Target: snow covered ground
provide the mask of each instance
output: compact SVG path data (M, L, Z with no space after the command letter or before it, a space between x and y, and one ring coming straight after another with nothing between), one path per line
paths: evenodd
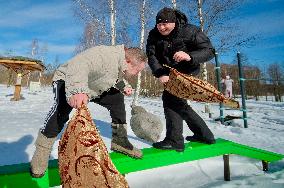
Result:
M227 182L223 181L223 160L221 156L213 158L149 170L128 174L126 178L131 188L197 188L235 188L239 187L276 188L284 188L284 160L270 164L270 170L266 173L262 171L262 165L260 161L234 155L230 157L231 177L231 181ZM53 98L52 89L48 87L43 89L39 92L31 92L27 89L23 88L22 93L24 99L17 102L9 100L13 94L14 87L7 88L4 84L0 86L0 165L4 165L29 162L35 149L33 145L39 128L43 126L44 119L53 103ZM248 129L243 128L243 122L240 118L235 120L228 126L223 125L209 118L207 114L203 113L204 107L202 103L191 102L191 106L204 118L216 137L227 139L243 144L275 152L284 154L284 103L268 101L261 101L247 100ZM111 121L108 111L96 104L90 103L88 106L106 144L110 148L111 130L109 122ZM141 98L139 104L151 112L159 116L165 124L162 105L160 98ZM151 147L151 143L143 141L135 136L129 126L128 133L131 142L139 148ZM219 116L219 106L216 104L210 106L215 119ZM131 116L130 111L131 97L127 97L126 100L128 123ZM234 110L225 110L225 114L241 116L243 112ZM57 158L57 152L58 140L52 150L52 158ZM184 136L193 135L184 123ZM165 137L165 128L162 136Z

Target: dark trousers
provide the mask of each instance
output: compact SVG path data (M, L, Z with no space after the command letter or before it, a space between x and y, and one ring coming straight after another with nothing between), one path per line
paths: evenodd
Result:
M63 128L65 124L69 119L69 115L73 108L67 103L65 89L65 81L60 80L53 83L54 100L55 102L50 111L46 117L43 129L41 130L42 134L49 138L56 137L60 133ZM90 101L100 105L108 109L110 113L112 119L112 123L119 124L126 124L126 114L124 100L124 96L121 92L114 88L112 88L105 92L98 98Z
M202 118L188 105L186 100L184 99L179 98L173 95L166 91L164 91L162 97L163 104L165 117L166 121L166 137L165 139L169 141L174 145L178 147L183 146L184 142L183 133L183 120L185 120L189 128L194 134L195 135L205 139L206 140L213 140L214 138L213 134L212 133Z

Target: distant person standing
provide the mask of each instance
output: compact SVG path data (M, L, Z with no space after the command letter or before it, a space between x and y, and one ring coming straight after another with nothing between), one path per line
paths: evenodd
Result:
M229 75L227 75L225 79L222 79L221 83L224 84L225 88L224 95L225 93L225 97L230 98L232 98L233 93L232 92L232 86L234 81L231 79Z

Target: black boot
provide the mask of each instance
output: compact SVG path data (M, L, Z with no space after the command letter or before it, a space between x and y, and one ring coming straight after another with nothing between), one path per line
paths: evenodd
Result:
M206 139L199 136L194 135L192 136L187 136L186 139L187 141L194 142L199 142L207 144L212 144L216 143L216 141L213 137L213 139Z
M178 152L183 152L184 150L184 145L182 146L174 146L174 144L170 141L166 139L162 140L164 141L157 142L152 144L153 147L158 149L167 150L176 150Z

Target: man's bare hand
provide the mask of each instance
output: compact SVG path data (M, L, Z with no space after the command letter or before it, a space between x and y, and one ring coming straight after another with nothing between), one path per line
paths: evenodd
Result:
M124 88L124 93L126 96L130 96L133 92L133 89L131 87L128 87Z
M89 96L83 93L78 93L80 94L75 94L71 96L68 102L69 105L74 108L79 109L77 108L81 107L82 104L87 104L89 99L88 97Z
M169 76L161 76L160 78L159 76L159 80L162 84L166 84L169 80Z
M179 51L175 53L173 57L173 58L176 62L185 61L190 61L191 59L190 55L182 51Z

